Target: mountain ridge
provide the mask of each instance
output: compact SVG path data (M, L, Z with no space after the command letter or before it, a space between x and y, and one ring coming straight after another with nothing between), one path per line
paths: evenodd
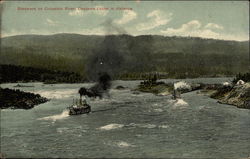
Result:
M188 39L192 38L197 39L209 40L222 41L241 42L249 42L249 40L245 40L241 41L237 40L227 40L223 39L207 38L197 37L177 36L167 36L154 34L140 35L121 34L113 34L103 35L87 34L89 35L85 34L71 33L57 33L53 34L27 34L13 35L9 36L1 37L1 39L12 38L12 37L27 36L52 36L65 35L69 35L86 36L94 36L98 37L111 36L125 36L123 35L128 36L134 37L147 36L155 36L171 38L181 38L186 39L184 38Z
M86 35L65 33L50 35L21 35L6 37L1 39L1 45L0 64L12 64L16 65L65 71L76 72L81 74L85 74L85 69L90 57L94 55L99 56L108 49L121 55L121 63L119 72L149 72L153 71L166 72L170 72L170 74L176 74L176 72L182 72L182 74L190 74L190 70L194 74L223 74L232 74L248 70L244 67L249 66L249 41L242 41L244 42L208 39L204 39L197 37L172 37L156 35L145 35L133 36L125 34L119 35Z

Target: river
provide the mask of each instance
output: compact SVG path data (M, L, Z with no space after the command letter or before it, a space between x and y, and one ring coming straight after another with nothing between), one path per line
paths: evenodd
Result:
M1 151L6 157L17 158L28 158L32 157L47 158L53 158L57 157L64 158L102 158L100 157L113 158L247 158L250 154L250 110L237 108L229 105L220 104L215 100L200 94L196 91L183 94L181 99L177 100L172 100L170 96L158 96L148 93L134 93L130 90L135 88L139 81L114 81L112 89L110 91L110 96L103 99L90 99L89 103L92 107L92 112L87 115L69 116L66 107L72 104L73 98L78 98L77 90L82 86L90 87L93 83L75 84L57 84L27 83L24 85L32 85L35 87L22 87L21 90L38 93L52 100L48 102L37 106L29 110L15 110L7 109L1 110ZM192 79L184 80L189 82L220 83L230 80L226 78L206 78L204 79ZM10 84L1 84L1 88L13 88L17 83ZM129 87L123 90L114 89L118 84ZM169 83L177 80L165 80Z

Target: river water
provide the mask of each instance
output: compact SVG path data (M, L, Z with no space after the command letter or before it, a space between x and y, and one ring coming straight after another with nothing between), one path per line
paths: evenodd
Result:
M213 99L195 92L186 93L182 95L182 99L177 100L172 100L170 96L158 96L148 93L133 93L132 89L140 82L138 81L114 81L113 87L110 91L110 98L101 99L92 99L88 101L92 108L92 113L75 116L69 116L66 107L72 103L72 99L78 97L77 91L82 86L90 87L92 83L78 84L61 84L45 85L41 83L28 83L24 85L32 85L35 87L23 87L22 90L41 94L41 95L51 99L49 102L40 105L28 110L11 110L9 109L1 110L1 152L7 157L28 158L26 157L52 158L57 157L68 158L72 157L91 158L111 157L116 158L247 158L250 154L250 110L237 108L229 105L219 104ZM219 83L230 80L226 78L214 78L212 79L190 79L185 81L192 82ZM129 87L123 90L114 89L118 84ZM2 84L1 87L6 88L13 88L14 84ZM167 80L167 82L172 82L177 80Z

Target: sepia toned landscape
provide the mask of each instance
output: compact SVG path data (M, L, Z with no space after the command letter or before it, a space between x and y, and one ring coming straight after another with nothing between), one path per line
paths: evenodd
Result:
M249 1L191 1L187 2L181 1L112 1L81 1L46 2L24 1L16 2L1 2L2 16L0 66L1 147L0 152L0 158L234 158L241 159L250 157L250 65L249 42Z

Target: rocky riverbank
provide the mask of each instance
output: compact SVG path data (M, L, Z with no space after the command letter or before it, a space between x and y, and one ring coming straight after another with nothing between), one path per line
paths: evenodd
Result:
M148 84L143 84L141 83L135 90L135 91L139 91L148 93L152 93L158 95L170 95L173 90L173 85L171 84L162 83Z
M16 90L5 88L6 89L0 88L0 108L3 109L9 108L14 109L30 109L34 107L36 105L44 103L48 101L48 99L40 96L39 94L35 94L21 91L17 89Z
M236 84L204 84L200 83L196 84L189 84L182 81L180 82L174 83L154 82L156 83L148 82L143 82L136 88L136 92L137 91L152 93L158 95L170 95L172 94L174 89L177 89L181 94L197 90L201 91L197 92L202 94L207 95L212 98L217 99L219 103L234 105L238 107L239 108L243 108L250 109L250 83Z
M219 104L220 103L234 105L238 107L239 108L243 108L250 109L250 83L244 83L246 84L237 85L226 87L222 87L217 89L211 96L213 98L218 99Z
M192 84L190 85L182 81L181 82L173 83L166 83L162 82L148 83L143 82L139 85L138 86L135 90L138 91L150 93L152 93L156 95L171 95L173 93L174 89L179 89L177 90L181 93L185 93L201 89L204 87L204 84Z

